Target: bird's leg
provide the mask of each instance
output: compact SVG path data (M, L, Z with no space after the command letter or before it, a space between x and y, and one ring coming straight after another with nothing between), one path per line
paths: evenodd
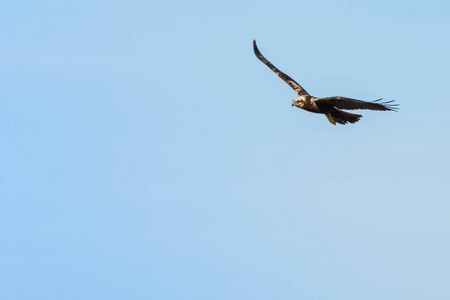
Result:
M330 113L327 113L325 114L327 118L331 124L336 125L336 123L334 119L333 118Z

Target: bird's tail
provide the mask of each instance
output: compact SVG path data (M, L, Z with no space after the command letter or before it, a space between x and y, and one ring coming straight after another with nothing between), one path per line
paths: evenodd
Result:
M362 116L363 115L349 113L338 109L335 109L329 113L325 114L330 122L334 125L337 123L345 125L347 123L356 123Z

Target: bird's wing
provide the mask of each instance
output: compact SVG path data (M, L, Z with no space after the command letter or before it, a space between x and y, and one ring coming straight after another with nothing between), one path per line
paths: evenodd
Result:
M304 95L309 95L298 83L289 76L282 72L277 68L262 55L259 50L256 44L256 42L254 39L253 44L254 52L258 59L260 60L266 65L274 72L283 80L293 89L296 91L299 96Z
M354 99L338 96L334 97L330 97L320 98L314 101L319 107L322 105L332 105L340 109L354 110L359 109L375 110L384 111L394 111L398 110L398 104L390 104L395 100L385 102L381 102L382 98L374 101L369 102L360 100Z

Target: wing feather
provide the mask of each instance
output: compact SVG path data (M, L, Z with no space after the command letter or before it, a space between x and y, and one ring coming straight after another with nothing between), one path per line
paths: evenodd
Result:
M274 72L283 80L293 89L296 91L299 96L304 95L309 95L298 83L289 76L278 69L261 54L256 44L256 42L254 39L253 44L254 52L258 59L260 60L266 65Z
M394 100L383 102L381 102L382 98L370 102L349 98L338 96L334 97L330 97L320 98L314 101L318 106L325 105L332 105L340 109L353 110L362 109L384 111L398 111L398 104L391 104Z

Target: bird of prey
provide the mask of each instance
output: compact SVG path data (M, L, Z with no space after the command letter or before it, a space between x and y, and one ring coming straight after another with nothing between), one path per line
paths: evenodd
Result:
M291 87L298 95L292 102L292 105L310 112L324 114L332 125L336 125L336 123L345 125L347 123L356 123L362 116L362 115L350 113L341 109L350 110L363 109L385 111L396 111L398 108L398 104L390 104L394 101L381 102L382 98L374 101L369 102L355 99L338 96L321 98L313 97L301 86L289 76L279 70L261 54L254 39L253 44L254 52L258 59L262 61L266 65Z

